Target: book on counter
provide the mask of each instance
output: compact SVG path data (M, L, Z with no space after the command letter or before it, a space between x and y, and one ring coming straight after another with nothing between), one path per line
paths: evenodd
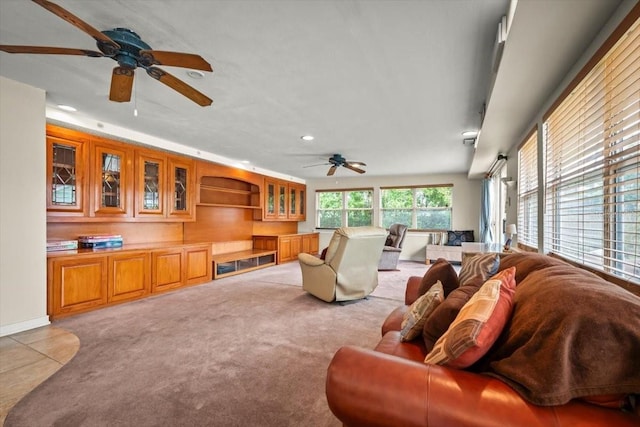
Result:
M83 241L79 242L79 248L90 248L94 249L107 248L115 248L123 246L123 239L114 239L112 240L108 240L88 242Z
M46 250L49 251L77 250L78 248L78 240L53 240L51 241L47 241L46 246Z
M88 235L86 236L79 236L78 241L82 243L96 243L100 242L119 241L123 240L121 235Z

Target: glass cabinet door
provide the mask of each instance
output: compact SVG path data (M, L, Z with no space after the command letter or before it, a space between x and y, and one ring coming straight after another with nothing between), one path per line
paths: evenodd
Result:
M137 168L136 173L137 177L136 192L136 216L164 216L165 206L164 207L165 194L165 172L166 164L165 159L161 155L148 153L144 151L139 151L136 155L137 160L136 163Z
M85 147L83 142L70 141L53 137L47 137L47 210L50 211L83 213L85 207L84 203L85 161L84 151Z
M168 194L169 200L168 204L169 216L179 217L183 219L190 218L192 214L192 207L194 203L194 181L193 164L182 158L175 158L169 157L168 161L169 165L169 173Z
M287 218L287 185L278 184L278 215L277 213L278 218Z
M297 188L291 186L289 190L289 216L292 217L296 217L297 215L297 206L298 202L297 195Z
M178 212L187 210L187 196L188 198L187 189L188 185L187 176L187 169L179 167L176 167L174 172L175 176L174 201L173 210Z
M122 205L122 158L120 155L111 153L101 153L102 176L101 189L100 208L120 208Z
M276 186L275 182L265 180L266 193L265 202L265 211L264 218L275 218L276 214Z
M110 215L123 216L129 214L129 208L133 191L132 186L133 182L129 183L130 157L130 152L118 145L102 144L95 144L93 152L94 158L94 185L93 213L97 215Z

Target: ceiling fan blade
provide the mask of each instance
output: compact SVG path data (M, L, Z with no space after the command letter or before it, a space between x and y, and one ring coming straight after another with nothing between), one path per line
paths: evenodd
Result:
M134 77L134 69L117 66L113 69L111 83L109 98L111 101L120 102L129 102L131 98L132 88Z
M334 165L330 167L327 173L327 176L331 176L334 175L335 171L336 171L338 166L336 165Z
M110 46L115 50L119 49L120 47L115 41L70 12L58 5L47 0L31 0L33 1L81 30L88 34L96 40Z
M0 51L11 53L26 54L48 54L71 55L76 55L94 57L101 57L105 56L101 52L83 49L65 48L56 47L34 46L10 45L0 45Z
M324 163L323 163L308 165L302 166L303 168L307 168L321 166L325 166L331 164L326 162Z
M140 56L147 66L156 65L174 66L199 70L208 71L213 71L211 65L199 55L186 53L165 51L149 50L140 50Z
M359 168L352 165L348 163L346 163L342 165L344 166L344 167L351 170L361 174L366 172L365 171L365 170Z
M189 85L161 69L156 67L149 67L145 69L149 75L155 79L161 82L202 106L209 106L213 101L205 95Z

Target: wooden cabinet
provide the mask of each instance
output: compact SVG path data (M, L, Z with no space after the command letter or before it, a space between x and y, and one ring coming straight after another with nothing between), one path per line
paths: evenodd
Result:
M313 254L319 253L319 233L304 233L281 235L253 235L253 245L254 249L277 250L277 264L292 261L297 259L298 254L303 252Z
M183 248L174 248L172 249L157 250L152 252L152 292L160 292L176 288L181 287L183 283Z
M78 131L47 125L47 218L49 222L166 221L194 221L196 192L195 164L192 158L168 154L158 150L143 148Z
M284 220L295 221L304 221L306 218L306 193L306 185L279 180L271 178L265 178L264 186L265 192L263 212L263 219L280 221Z
M301 252L306 253L315 254L319 254L319 233L311 233L307 234L302 234L302 245Z
M287 219L298 221L304 221L306 218L306 193L306 187L304 184L290 183L288 185L288 204L289 208L287 214Z
M168 213L167 217L177 219L184 221L189 221L195 219L193 218L195 207L195 183L194 162L190 159L184 157L172 156L168 156L168 174L169 178L168 187Z
M136 251L108 256L108 302L127 300L145 296L150 292L151 276L151 269L150 256L149 252L143 251Z
M167 175L166 156L163 154L145 150L136 150L135 161L136 183L135 216L162 219L166 216L166 211Z
M106 304L108 299L107 284L108 280L107 263L107 257L102 255L89 256L54 259L49 261L49 273L48 277L49 287L49 312L54 316L83 312Z
M152 292L161 292L177 288L186 285L192 285L212 280L211 244L197 244L181 247L177 247L168 249L156 250L152 251Z
M88 202L87 191L89 187L88 182L88 149L89 143L88 138L80 137L73 132L65 129L51 126L47 129L46 148L47 177L46 190L47 215L53 217L57 216L78 217L86 216L88 212Z
M56 318L87 311L103 306L145 297L154 292L162 292L188 285L194 285L212 280L211 243L199 243L197 244L157 244L155 248L114 249L69 251L64 253L48 253L48 313L52 318Z
M135 157L136 191L135 216L147 220L167 220L190 221L194 219L195 194L195 177L193 163L190 159L169 155L151 150L137 149Z
M185 265L185 284L188 285L205 282L212 279L212 272L211 249L210 245L205 245L203 246L188 247L184 249Z
M264 183L265 194L264 203L265 203L264 210L264 219L276 220L279 219L285 219L287 216L286 208L287 210L287 187L277 180L269 178L265 178Z
M123 144L101 139L91 140L91 178L90 182L92 193L90 200L90 216L117 217L129 217L132 213L133 192L133 151L131 147Z

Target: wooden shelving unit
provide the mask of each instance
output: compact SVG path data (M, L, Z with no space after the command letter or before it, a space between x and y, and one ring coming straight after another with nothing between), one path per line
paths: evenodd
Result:
M205 206L232 207L254 209L260 209L260 189L257 185L234 178L203 176L199 185L199 196L198 205Z
M276 264L276 257L277 251L273 250L268 250L251 249L247 250L218 254L212 256L213 266L213 278L216 279L247 272L254 270L271 266Z

